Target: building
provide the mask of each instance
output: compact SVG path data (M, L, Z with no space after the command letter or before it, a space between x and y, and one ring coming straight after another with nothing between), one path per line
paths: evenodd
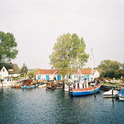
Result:
M0 78L3 79L7 77L16 77L20 76L20 71L17 64L9 63L4 63L6 64L2 63L0 65Z
M88 81L91 81L95 79L93 78L98 78L99 77L99 73L96 69L92 71L92 70L88 68L89 69L82 69L80 72L80 73L77 71L71 73L73 74L69 75L67 75L66 74L65 79L69 79L69 78L73 80L78 80L79 74L81 78L82 77L87 78ZM60 74L58 70L54 70L48 69L50 70L46 70L42 69L44 70L40 70L36 72L36 79L39 80L48 80L46 81L50 80L54 80L55 77L57 80L62 80L63 78L61 74Z
M73 80L78 80L79 74L81 78L87 78L88 82L89 81L95 80L94 79L99 77L99 72L95 69L96 70L89 69L91 68L87 68L85 69L81 69L80 72L77 71L72 74L71 77Z
M38 70L36 73L36 79L39 80L48 80L46 81L50 80L54 80L54 78L58 80L61 80L62 78L62 76L60 75L58 70L52 70L48 69L50 70Z

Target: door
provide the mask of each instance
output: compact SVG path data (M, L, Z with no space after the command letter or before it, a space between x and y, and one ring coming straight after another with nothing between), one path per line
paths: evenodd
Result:
M86 77L89 82L89 75L84 76Z
M57 80L61 80L61 76L59 75L57 75Z
M49 78L49 75L46 75L46 79L48 82Z

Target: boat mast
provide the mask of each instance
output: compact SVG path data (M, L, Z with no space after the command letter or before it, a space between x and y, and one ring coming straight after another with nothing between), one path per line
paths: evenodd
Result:
M91 74L93 77L94 67L94 59L93 48L91 48L91 54L90 58L91 62Z
M78 63L77 71L78 77L78 81L80 81L81 69L80 71L79 59L77 55L77 65Z

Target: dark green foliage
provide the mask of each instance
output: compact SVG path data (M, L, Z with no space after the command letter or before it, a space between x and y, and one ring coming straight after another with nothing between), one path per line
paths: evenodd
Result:
M101 71L101 73L100 77L108 77L112 79L113 78L121 78L121 77L123 74L123 70L121 68L122 66L120 62L109 60L103 60L105 61L101 61L100 66L99 64L98 69L102 70Z
M18 50L16 49L17 45L17 42L16 44L15 39L12 33L5 33L1 31L0 32L0 63L7 61L8 62L12 60L10 59L14 59L18 53Z

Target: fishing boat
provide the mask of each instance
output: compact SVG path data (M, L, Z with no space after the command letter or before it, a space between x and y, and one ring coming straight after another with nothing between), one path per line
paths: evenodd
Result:
M119 91L115 90L112 89L103 93L103 97L108 98L112 98L116 96L118 92Z
M88 86L88 82L84 83L82 83L78 82L80 83L75 83L73 87L73 88L70 89L70 95L75 96L83 96L90 95L96 93L100 90L101 84L101 83L98 84L94 86Z
M81 76L80 64L78 56L77 58L78 66L77 64L78 70L77 68L78 76L78 80L74 83L73 84L73 88L70 88L70 95L73 96L84 96L88 95L95 94L100 90L101 84L99 80L95 80L95 78L93 82L92 80L92 85L90 85L86 76L81 77L83 76ZM94 70L93 65L93 60L94 56L93 58L93 53L91 54L92 66L91 70L91 74L94 78L93 73ZM93 52L93 50L90 51Z
M38 84L34 84L36 85L27 85L21 86L21 89L30 89L38 87Z
M118 98L119 101L124 101L124 89L122 89L117 93L116 98Z

